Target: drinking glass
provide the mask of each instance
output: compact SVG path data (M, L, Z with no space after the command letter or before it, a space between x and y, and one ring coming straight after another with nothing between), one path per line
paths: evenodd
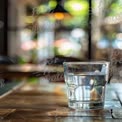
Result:
M100 109L104 108L105 91L105 87L108 81L109 69L109 62L105 61L99 61L95 62L93 61L91 62L65 62L63 63L64 69L64 76L67 90L68 104L69 107L75 109Z

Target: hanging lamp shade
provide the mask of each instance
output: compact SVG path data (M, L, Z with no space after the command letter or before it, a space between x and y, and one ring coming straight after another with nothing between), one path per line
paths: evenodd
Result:
M57 1L57 3L56 7L49 12L52 13L58 13L56 12L65 13L69 13L61 4L61 0L58 1L58 0Z
M56 0L57 2L57 4L55 8L51 10L50 10L49 14L54 16L54 18L58 20L62 20L62 19L71 17L71 15L61 4L62 0Z

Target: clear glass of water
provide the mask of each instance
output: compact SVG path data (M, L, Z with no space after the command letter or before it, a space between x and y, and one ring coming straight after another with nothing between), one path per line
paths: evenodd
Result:
M95 62L65 62L63 63L64 69L64 76L67 90L68 102L68 106L73 109L79 109L77 110L86 109L102 109L104 108L105 90L106 83L108 82L109 68L109 62L103 61Z

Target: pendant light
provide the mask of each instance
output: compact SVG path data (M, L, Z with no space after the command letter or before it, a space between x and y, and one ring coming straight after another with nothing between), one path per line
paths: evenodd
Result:
M62 4L62 0L56 0L57 4L55 8L49 11L51 12L49 12L52 16L53 14L53 17L57 20L64 20L62 19L71 17L71 14L60 4Z

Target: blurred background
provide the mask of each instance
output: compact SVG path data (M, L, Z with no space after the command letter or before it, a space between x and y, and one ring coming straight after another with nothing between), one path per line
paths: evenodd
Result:
M70 57L80 60L109 60L110 56L110 50L116 48L122 50L122 0L91 0L93 1L87 0L1 0L0 9L0 53L1 56L8 56L16 59L19 64L30 63L37 64L46 59L56 57L56 56L69 58ZM92 2L92 7L90 3L90 2ZM91 19L89 15L92 15Z

